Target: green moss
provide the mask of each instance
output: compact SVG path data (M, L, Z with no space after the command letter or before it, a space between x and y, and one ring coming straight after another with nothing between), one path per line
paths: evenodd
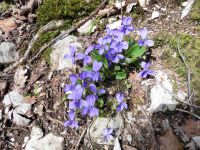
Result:
M162 53L162 58L164 61L167 67L167 68L171 68L175 71L176 71L179 76L186 82L187 76L187 71L184 65L179 56L179 54L177 50L177 44L178 38L180 39L179 41L180 49L182 53L185 57L185 60L188 64L191 70L191 87L195 92L195 100L196 102L200 102L200 41L199 39L195 37L184 33L179 33L181 34L172 35L168 35L166 39L165 40L165 45L167 45L167 49L166 47L163 54ZM175 55L176 55L176 57L172 57Z
M43 25L52 20L61 19L66 19L71 21L78 20L83 17L87 15L94 10L96 6L100 3L100 0L97 0L92 2L88 4L85 0L44 0L42 5L41 5L37 11L37 21L39 25Z
M50 57L51 51L52 53L52 48L47 48L42 54L42 58L48 63L46 64L50 64L51 60Z
M198 0L196 0L196 1L193 7L191 15L191 19L200 21L200 1Z
M4 12L8 10L10 8L10 4L7 2L4 1L0 3L0 12Z
M38 38L38 39L35 43L33 47L31 52L33 53L31 54L35 54L35 52L37 52L42 45L48 42L60 33L59 32L57 29L56 31L52 31L45 33Z
M56 31L52 31L45 33L39 37L37 41L35 43L31 51L31 54L32 56L36 54L43 45L51 40L58 35L60 31L58 30L54 30ZM47 49L43 52L42 57L43 58L44 56L44 61L45 59L47 63L50 63L50 54L49 54L51 51L50 47L49 49Z

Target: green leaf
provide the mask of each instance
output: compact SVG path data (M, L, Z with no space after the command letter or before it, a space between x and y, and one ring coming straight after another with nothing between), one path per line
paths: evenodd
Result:
M121 71L116 73L116 77L114 77L118 80L121 80L126 78L126 75L125 71Z
M97 104L98 108L102 108L104 105L104 100L101 98L97 100Z
M116 65L114 69L116 71L122 70L121 69L121 67Z
M104 57L103 56L99 54L97 50L95 50L91 52L91 55L93 59L98 61L99 62L103 62L104 61Z
M144 56L145 51L146 53L146 48L145 47L141 47L137 44L134 45L134 46L129 49L126 55L128 57L134 58L141 57L143 54Z
M108 69L109 65L108 67L108 62L106 58L104 58L103 64L106 69Z
M92 65L88 65L83 68L83 69L87 71L92 71Z
M132 57L134 58L130 58L126 57L125 59L125 63L128 64L134 63L136 60L137 62L137 58Z

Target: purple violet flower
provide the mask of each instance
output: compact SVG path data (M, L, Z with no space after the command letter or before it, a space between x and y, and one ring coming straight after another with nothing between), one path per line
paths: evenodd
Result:
M95 61L93 63L93 70L92 77L91 77L93 81L98 81L100 79L100 75L99 71L101 68L103 64L101 63L103 62L99 62Z
M89 56L81 53L77 53L76 56L76 60L83 60L83 65L85 66L91 62L92 60L93 59Z
M85 80L92 77L92 71L82 71L79 75L79 76L81 80Z
M149 68L151 64L148 62L147 63L143 61L142 63L141 61L141 66L143 69L139 74L140 77L142 78L146 78L148 75L153 76L154 75L153 71L148 69Z
M75 86L78 79L77 75L72 74L71 76L70 74L70 78L69 76L71 83L72 84L66 84L64 88L64 93L66 93L75 89Z
M95 61L93 63L93 71L96 72L100 70L103 64L101 63L103 62L99 62Z
M124 17L122 20L122 26L120 28L121 32L122 32L126 35L127 35L134 30L133 26L132 25L132 17Z
M139 46L145 46L152 47L154 44L154 42L148 38L147 39L148 32L147 28L142 28L144 29L141 29L139 33L142 39L139 40L138 43Z
M72 85L76 85L77 79L78 81L78 76L74 74L70 75L69 77Z
M113 134L113 129L111 128L105 128L103 131L103 136L104 142L107 142L113 139L112 132Z
M108 50L107 41L108 43L107 39L101 38L99 38L98 40L98 44L95 46L95 50L96 49L100 50L98 51L100 55L102 55L106 49L106 52Z
M113 60L111 61L114 63L118 63L120 60L125 58L124 55L120 54L116 54Z
M70 54L67 54L63 57L66 59L71 59L72 63L75 64L75 60L76 62L75 57L76 47L74 46L70 46L72 45L69 46Z
M97 98L95 95L89 95L87 96L86 97L86 102L85 106L82 110L82 114L84 117L87 113L90 117L98 116L99 114L99 110L98 109L94 107L95 102Z
M91 45L86 49L85 54L86 55L87 55L92 51L94 50L94 45Z
M117 53L121 53L125 48L125 50L128 49L128 43L125 41L112 41L110 47L110 48L115 50L116 52Z
M68 126L72 128L76 128L77 129L78 128L78 124L75 120L75 112L74 111L70 111L68 115L69 116L69 120L65 121L64 124L65 127L69 127Z
M69 103L69 109L72 110L80 109L84 106L84 102L81 98L81 100L74 100L70 102Z
M75 87L68 96L68 97L66 98L75 100L79 100L83 97L82 96L84 89L80 84L76 85Z
M127 109L128 108L127 104L123 101L124 99L124 94L122 93L117 93L116 96L116 98L119 104L118 104L117 108L117 112L121 112L124 108Z
M106 91L103 89L101 89L97 90L97 88L95 84L90 84L89 89L90 87L90 91L91 91L95 94L100 94L98 95L105 94Z

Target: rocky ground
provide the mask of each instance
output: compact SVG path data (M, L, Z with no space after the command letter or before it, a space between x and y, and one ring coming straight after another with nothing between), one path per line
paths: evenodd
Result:
M92 149L137 150L149 149L176 150L189 149L191 150L200 149L200 123L199 119L200 89L200 64L199 60L200 44L199 40L200 34L200 14L197 8L200 4L196 1L191 7L192 11L187 15L188 7L191 2L179 1L172 0L166 1L152 0L148 5L141 1L128 0L122 3L117 1L113 1L106 3L89 18L86 17L91 13L90 9L84 9L90 13L81 18L76 18L65 13L67 17L50 14L56 18L50 17L46 20L38 17L46 16L42 14L44 8L49 8L44 3L49 1L32 0L27 1L0 2L0 109L0 149L48 150L77 149ZM121 14L121 10L125 16L132 16L135 29L147 27L150 32L150 37L154 40L155 44L151 49L148 56L152 63L151 69L155 71L155 76L148 79L141 79L135 70L131 71L128 78L124 83L120 82L112 85L106 89L112 93L118 88L123 88L131 85L132 89L126 89L129 96L128 105L128 109L122 113L107 117L98 117L94 119L85 118L79 121L79 129L64 128L63 123L66 119L67 106L63 88L70 73L66 68L74 68L71 62L64 59L64 55L69 52L69 45L73 44L82 51L101 36L107 24L112 28L116 28L120 24ZM113 139L106 143L102 140L102 130L107 127L114 129ZM95 8L101 6L100 2ZM187 10L182 13L186 6Z

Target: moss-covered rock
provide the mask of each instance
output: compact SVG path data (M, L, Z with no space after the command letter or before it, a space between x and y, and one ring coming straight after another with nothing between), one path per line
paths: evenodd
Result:
M191 15L191 19L200 21L200 1L198 0L196 0L196 1L193 7Z
M185 60L188 64L191 70L191 89L195 91L194 93L195 101L199 103L200 105L200 41L198 38L185 33L179 33L181 34L171 35L167 34L167 36L162 34L163 35L158 38L156 38L156 44L159 46L167 46L164 50L163 55L162 53L162 58L164 61L167 68L171 68L182 78L184 82L187 82L187 70L184 64L181 60L179 56L177 49L178 48L177 43L179 38L179 43L180 49L185 58Z
M43 3L37 11L37 21L39 25L43 25L52 20L61 19L65 19L73 21L74 20L79 19L87 15L92 11L94 10L96 6L100 3L100 0L96 0L88 4L85 0L44 0Z

